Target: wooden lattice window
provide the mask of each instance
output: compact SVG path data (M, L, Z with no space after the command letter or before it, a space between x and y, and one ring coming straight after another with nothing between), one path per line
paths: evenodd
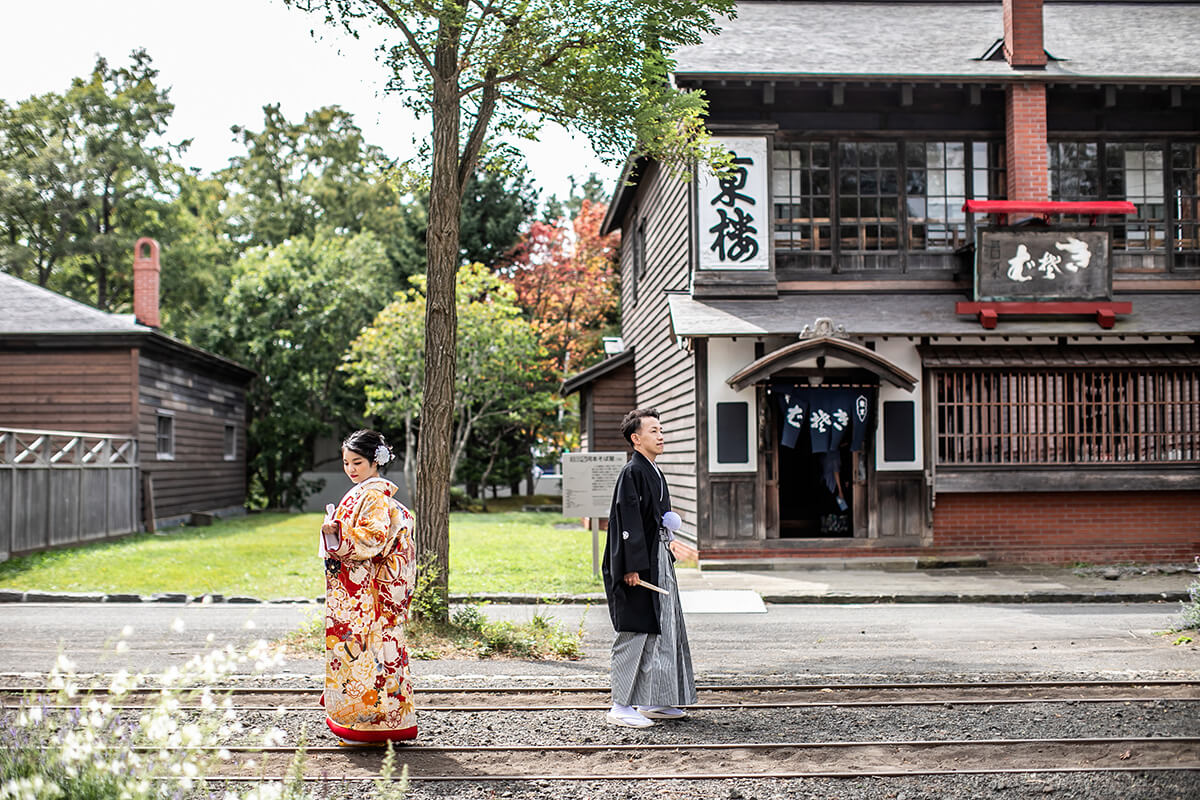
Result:
M1200 368L1161 368L962 369L933 371L935 452L939 465L1046 465L1163 464L1200 463Z

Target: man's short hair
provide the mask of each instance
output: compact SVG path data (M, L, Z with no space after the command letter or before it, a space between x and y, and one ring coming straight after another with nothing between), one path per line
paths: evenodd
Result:
M628 443L632 446L632 435L640 430L642 418L649 417L659 419L659 414L656 409L651 408L649 409L636 409L627 413L622 420L621 425L621 430L622 434Z

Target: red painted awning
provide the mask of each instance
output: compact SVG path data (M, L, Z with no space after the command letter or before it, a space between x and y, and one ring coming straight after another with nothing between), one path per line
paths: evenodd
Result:
M1136 214L1136 208L1132 202L1126 201L1046 201L982 200L969 199L964 202L962 211L977 213L1011 214L1024 212L1034 214L1077 214L1092 215L1115 214Z

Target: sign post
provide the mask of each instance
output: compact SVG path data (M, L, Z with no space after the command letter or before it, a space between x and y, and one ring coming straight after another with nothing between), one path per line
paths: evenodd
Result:
M620 472L629 458L625 452L582 452L578 453L564 453L562 457L563 491L563 516L568 517L588 517L591 521L592 538L593 574L600 575L599 519L608 515L615 485Z

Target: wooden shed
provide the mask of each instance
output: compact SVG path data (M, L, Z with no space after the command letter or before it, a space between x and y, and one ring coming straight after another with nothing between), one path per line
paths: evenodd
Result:
M131 438L136 444L138 526L163 526L184 522L195 512L226 514L243 510L246 498L246 391L255 373L238 364L166 335L158 328L157 243L141 239L136 266L134 316L107 313L0 272L0 429L25 432L14 438L27 444L37 440L30 432L70 432Z
M632 451L620 432L620 423L625 414L635 407L634 349L627 349L619 354L611 355L563 383L560 394L565 397L578 391L580 395L580 424L581 448L586 451L597 452Z

